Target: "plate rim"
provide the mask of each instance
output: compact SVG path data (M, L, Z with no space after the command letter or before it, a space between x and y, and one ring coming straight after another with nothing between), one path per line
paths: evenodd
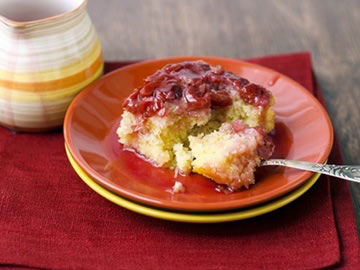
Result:
M317 162L324 163L328 157L332 148L334 135L331 121L327 112L319 100L299 83L285 75L269 68L256 64L240 60L228 58L205 56L183 56L179 57L174 57L154 59L140 62L124 66L106 74L88 86L76 96L70 105L66 113L64 123L64 138L67 145L72 156L79 165L99 184L115 193L125 197L131 200L135 200L142 203L156 207L185 211L213 211L228 210L241 207L247 207L271 200L281 196L297 188L307 180L313 174L309 172L304 172L303 176L298 180L291 183L277 192L271 191L259 196L257 200L253 201L248 198L241 199L242 204L236 203L238 200L205 203L200 205L197 202L195 208L192 202L181 202L161 200L133 191L129 192L128 190L108 182L105 177L97 173L82 157L75 149L70 134L70 128L71 118L78 102L92 90L96 84L100 83L115 73L125 70L136 68L139 66L170 61L177 62L190 60L197 60L202 59L206 61L225 61L263 71L278 75L294 84L299 90L315 103L320 110L327 124L329 137L329 146Z
M65 145L65 149L67 157L72 167L81 180L91 189L99 195L117 205L134 212L147 216L164 220L189 223L219 223L228 222L247 219L259 216L276 210L294 201L300 197L312 187L317 182L321 175L322 174L316 173L313 175L304 183L300 187L281 197L266 203L249 208L243 209L234 209L229 212L206 213L178 212L164 209L154 208L150 206L140 204L124 198L119 195L108 190L100 185L88 175L86 173L76 162L72 156L66 144Z

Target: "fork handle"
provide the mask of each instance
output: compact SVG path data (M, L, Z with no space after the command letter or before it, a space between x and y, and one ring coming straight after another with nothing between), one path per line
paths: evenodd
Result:
M328 175L359 183L360 183L360 166L339 165L323 164L314 163L302 161L287 160L281 159L270 159L262 162L260 166L265 166L274 165L283 166L293 168L310 171Z

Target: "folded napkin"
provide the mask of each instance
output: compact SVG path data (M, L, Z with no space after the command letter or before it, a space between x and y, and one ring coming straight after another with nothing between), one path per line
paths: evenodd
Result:
M80 269L236 269L240 268L253 269L309 269L330 268L359 269L359 244L355 226L353 208L347 183L343 181L322 176L314 186L299 199L284 207L268 214L247 220L220 224L192 224L178 223L160 220L134 213L113 204L95 193L83 183L70 166L64 151L64 141L61 131L43 134L17 134L0 127L0 265L9 268ZM307 52L296 54L259 58L251 61L274 69L296 80L322 101L321 93L313 77L310 56ZM339 146L336 141L329 162L342 163ZM107 72L130 62L106 63Z

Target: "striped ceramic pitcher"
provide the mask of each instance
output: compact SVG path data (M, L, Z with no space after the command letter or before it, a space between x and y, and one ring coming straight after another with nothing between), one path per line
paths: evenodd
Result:
M17 0L0 0L0 124L16 130L29 131L40 131L53 129L62 125L65 112L71 101L78 92L101 75L103 68L103 59L99 40L86 11L86 0L33 0L29 1Z

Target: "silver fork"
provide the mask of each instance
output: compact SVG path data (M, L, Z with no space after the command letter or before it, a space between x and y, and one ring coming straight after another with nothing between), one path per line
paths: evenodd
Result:
M360 166L341 165L321 164L302 161L298 161L281 159L270 159L262 162L260 166L269 166L273 165L282 166L304 170L328 175L359 183L360 183Z

